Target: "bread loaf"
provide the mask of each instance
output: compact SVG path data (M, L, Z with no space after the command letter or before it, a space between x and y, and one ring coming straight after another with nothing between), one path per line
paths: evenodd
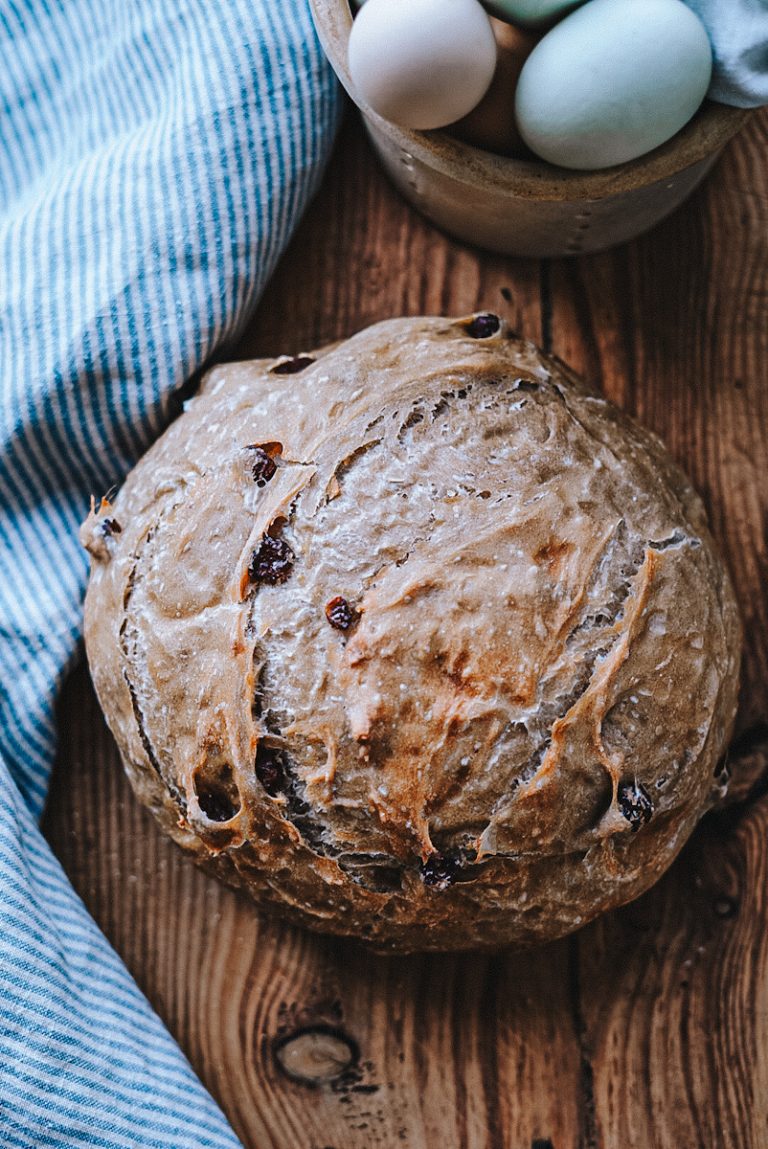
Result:
M168 833L184 848L262 906L313 929L367 939L379 950L467 949L550 940L639 895L664 872L722 788L717 772L736 708L740 629L732 588L708 533L702 504L658 440L579 382L567 368L511 334L494 315L463 319L417 318L386 321L313 356L229 364L210 371L197 397L130 474L114 503L95 508L81 531L93 561L86 606L87 649L95 686L132 783Z

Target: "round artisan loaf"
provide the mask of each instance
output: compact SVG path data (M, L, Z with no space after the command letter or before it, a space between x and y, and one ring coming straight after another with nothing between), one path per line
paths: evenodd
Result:
M727 573L713 550L701 503L660 442L490 315L465 319L415 318L383 322L313 357L231 364L210 371L199 395L133 471L114 502L94 510L81 532L94 561L86 607L86 642L96 689L135 789L173 839L264 906L314 929L366 938L380 950L460 949L549 940L640 894L661 875L722 789L716 770L731 728L737 695L740 625Z

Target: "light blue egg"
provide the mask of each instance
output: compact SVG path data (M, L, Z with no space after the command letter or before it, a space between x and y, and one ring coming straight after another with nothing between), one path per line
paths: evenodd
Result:
M550 163L573 169L599 169L630 161L666 142L692 117L703 100L710 81L712 58L708 36L699 18L680 0L590 0L551 29L534 49L523 67L516 94L515 111L520 134L532 150Z
M542 27L559 18L585 1L583 0L481 0L490 13L502 20L530 28Z

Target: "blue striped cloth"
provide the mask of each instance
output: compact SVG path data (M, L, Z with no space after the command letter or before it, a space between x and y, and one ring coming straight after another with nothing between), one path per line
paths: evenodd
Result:
M87 564L76 535L91 493L101 495L118 482L170 419L175 390L237 335L315 187L333 135L338 108L335 85L314 36L305 0L0 0L0 787L0 1146L231 1147L239 1142L73 891L38 830L55 749L54 700L78 649Z

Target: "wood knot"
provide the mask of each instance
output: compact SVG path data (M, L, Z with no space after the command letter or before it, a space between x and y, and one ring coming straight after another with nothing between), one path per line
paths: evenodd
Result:
M338 1081L359 1061L359 1050L355 1041L339 1028L323 1025L316 1025L301 1029L280 1037L273 1045L273 1055L279 1069L292 1080L304 1085L314 1087Z

